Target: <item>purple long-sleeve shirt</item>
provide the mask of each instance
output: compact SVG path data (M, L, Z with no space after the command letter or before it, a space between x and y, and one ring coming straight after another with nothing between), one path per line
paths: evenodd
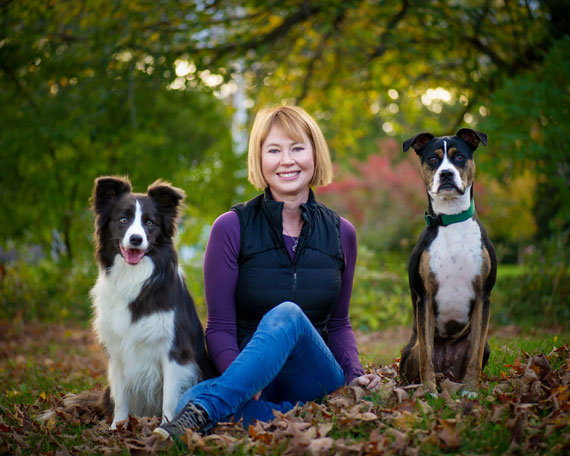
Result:
M239 354L236 325L235 293L238 277L238 259L240 247L240 226L237 213L230 211L218 217L212 227L205 254L204 269L205 293L208 311L206 334L206 340L209 353L219 371L223 372ZM365 373L359 361L356 341L348 313L353 282L357 252L356 232L352 224L341 216L340 232L345 261L339 298L331 313L328 323L328 344L335 358L343 369L348 382ZM292 248L293 240L285 235L285 243L290 255L294 255Z

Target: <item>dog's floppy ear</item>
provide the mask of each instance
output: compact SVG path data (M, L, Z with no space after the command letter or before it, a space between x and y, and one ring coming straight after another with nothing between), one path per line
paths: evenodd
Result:
M418 134L411 138L407 140L403 143L403 151L406 152L411 146L415 151L419 155L420 155L425 146L435 137L430 133L424 132Z
M131 190L131 185L128 179L126 178L111 176L103 176L96 179L92 196L91 197L91 205L92 209L96 214L100 215L109 207L109 203L113 201L124 193L129 193Z
M171 184L160 179L150 185L147 190L147 195L156 202L163 217L163 221L165 225L165 229L169 234L173 234L183 201L186 195L184 191L171 185Z
M462 139L473 148L473 150L477 149L480 142L485 146L487 145L487 134L472 129L466 128L461 128L456 134L456 136Z

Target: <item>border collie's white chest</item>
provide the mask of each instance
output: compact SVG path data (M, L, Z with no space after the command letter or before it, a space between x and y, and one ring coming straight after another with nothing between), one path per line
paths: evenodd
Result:
M454 321L463 324L468 324L471 302L475 298L474 279L480 274L482 262L482 250L481 231L475 220L470 219L463 222L439 227L437 235L429 247L430 261L430 269L434 273L438 286L435 298L437 305L436 325L438 333L443 336L447 335L445 323Z
M129 304L137 298L146 280L150 278L154 270L154 265L151 259L146 257L136 266L129 265L117 254L113 266L106 272L101 269L96 283L91 292L96 313L94 323L96 331L104 344L114 343L116 338L124 339L127 329L132 326Z
M163 380L162 364L172 346L174 331L174 310L165 312L157 312L133 322L129 304L137 298L146 280L152 275L154 268L152 260L146 256L137 266L129 265L118 256L108 273L101 271L97 281L91 292L93 299L95 314L93 324L100 341L113 361L110 366L110 377L113 377L112 366L122 369L121 376L126 384L126 390L131 392L130 407L133 413L140 415L154 414L161 409ZM133 400L138 396L137 391L142 394L145 400Z

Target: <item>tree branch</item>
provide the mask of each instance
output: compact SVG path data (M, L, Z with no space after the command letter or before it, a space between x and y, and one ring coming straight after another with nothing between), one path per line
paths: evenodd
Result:
M261 37L242 42L231 43L216 47L197 48L189 52L201 53L206 52L213 52L215 55L212 61L216 61L224 55L239 50L247 50L256 49L266 44L270 44L278 40L281 36L286 35L291 28L298 23L307 19L319 12L322 8L322 6L311 5L310 2L305 2L296 12L285 18L281 24Z
M385 32L381 35L380 40L380 45L371 53L367 56L366 64L370 63L373 60L382 56L387 50L386 42L392 31L404 18L408 12L409 4L409 0L403 0L401 9L387 24Z
M303 83L300 95L297 99L297 103L301 103L308 94L310 83L312 79L316 62L321 59L323 53L327 42L330 38L332 34L338 32L341 24L345 16L346 7L342 7L339 11L334 20L332 29L326 34L322 38L316 51L307 68L307 72Z
M4 0L0 1L0 9L2 9L8 6L14 0Z

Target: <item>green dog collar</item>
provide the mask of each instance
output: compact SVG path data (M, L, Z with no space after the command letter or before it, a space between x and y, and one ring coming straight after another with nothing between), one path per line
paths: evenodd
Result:
M456 223L462 222L472 217L475 211L474 201L475 200L471 199L471 203L469 208L461 213L450 215L441 214L437 215L429 215L426 209L425 216L426 223L428 227L447 226Z

